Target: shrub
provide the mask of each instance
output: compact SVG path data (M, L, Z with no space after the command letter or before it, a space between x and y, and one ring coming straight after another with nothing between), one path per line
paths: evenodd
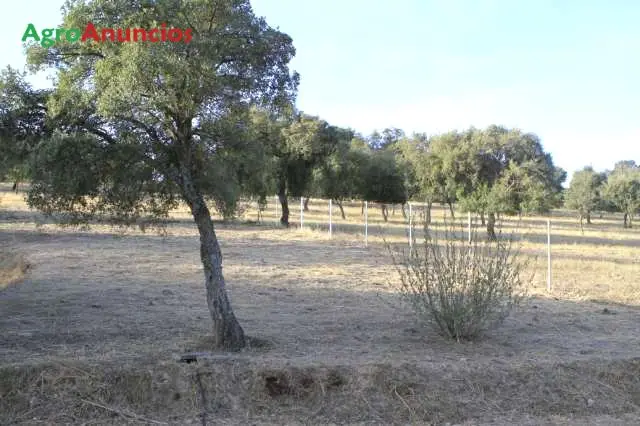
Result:
M478 338L487 330L500 324L521 300L529 283L523 280L522 273L528 262L520 260L519 250L513 250L513 238L504 239L501 231L497 241L479 242L477 231L472 231L471 243L467 241L467 231L460 224L462 238L456 237L455 226L445 222L443 243L438 242L438 232L432 232L425 223L424 245L419 246L414 243L413 248L401 250L400 257L387 245L401 279L398 288L403 300L411 306L421 322L437 326L441 334L458 341Z

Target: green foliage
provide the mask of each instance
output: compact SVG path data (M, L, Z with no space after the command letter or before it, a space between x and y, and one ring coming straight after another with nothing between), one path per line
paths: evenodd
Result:
M177 207L176 187L156 172L146 157L143 148L133 140L124 140L114 145L104 145L94 136L77 134L67 135L56 133L53 137L40 143L33 159L33 183L27 199L29 205L57 218L63 224L76 225L90 222L93 218L99 218L118 225L128 225L154 222L167 217L170 209Z
M456 227L446 222L443 241L439 241L438 235L425 227L426 233L424 244L398 253L387 246L400 277L398 289L405 302L412 308L420 322L435 326L442 335L457 341L475 339L502 322L520 301L529 283L521 277L527 264L520 260L519 252L513 248L512 240L479 243L477 233L473 232L471 244L456 239ZM457 233L465 235L464 225L460 225Z
M250 113L250 130L251 138L263 147L265 162L269 165L261 170L266 171L263 176L270 184L270 188L285 198L289 196L299 197L315 190L323 190L314 187L314 181L317 187L319 177L314 175L314 170L324 165L325 173L331 173L331 167L324 162L338 149L339 140L350 139L352 135L351 131L337 128L316 117L294 111L292 107L287 111L275 114L265 109L253 108ZM283 215L282 223L288 225L288 218ZM337 188L327 188L327 190L337 191ZM267 194L258 194L262 196Z
M362 184L363 182L362 195L365 201L393 204L403 204L408 200L405 182L405 174L396 160L394 153L386 150L381 150L370 153L369 160L364 164Z
M432 149L431 142L425 135L415 134L410 138L405 138L399 141L396 145L396 150L402 161L403 167L409 171L407 182L406 181L410 198L416 197L427 202L444 201L447 197L446 184L446 180L443 174L442 163L441 157L433 154Z
M362 194L364 186L364 177L362 172L367 166L369 159L368 153L362 149L352 148L351 139L344 138L339 140L336 150L318 167L314 170L311 194L318 197L331 199L339 201L346 199L362 198Z
M603 174L596 173L590 166L574 173L569 188L566 193L565 200L565 206L578 212L580 219L587 217L594 211L598 209L602 206L602 185L606 178Z
M71 1L66 5L63 26L83 28L90 20L98 27L137 27L156 28L163 22L171 22L174 27L194 29L191 43L67 43L62 41L47 50L34 43L29 49L29 60L34 69L49 65L58 68L57 85L48 102L49 112L63 134L42 145L34 166L37 191L29 198L35 207L73 217L73 221L88 220L94 214L110 212L118 218L138 217L143 200L157 200L159 208L152 208L145 212L163 218L165 209L177 196L187 200L186 185L194 184L195 194L213 198L224 217L232 217L242 193L263 194L268 193L264 156L259 144L249 137L247 111L252 104L277 110L290 104L298 83L298 74L290 75L287 64L295 53L290 37L269 27L264 20L253 15L248 0L227 0L218 2L214 11L209 1L152 1L142 6L122 1L97 0L89 2ZM91 209L80 202L84 197L94 198ZM64 154L62 145L72 150ZM88 164L85 154L93 160Z
M640 209L640 166L636 165L634 161L618 162L613 171L608 175L606 184L604 185L603 192L605 198L618 208L621 212L625 214L624 227L632 227L632 223L634 216Z
M16 183L22 181L29 177L28 159L32 151L39 141L50 134L46 118L46 99L49 91L35 90L24 80L25 75L9 66L0 73L0 153L0 177L7 177Z
M566 177L566 172L554 166L550 155L544 152L539 140L535 135L496 126L490 126L483 130L471 128L463 132L450 132L430 138L425 160L418 162L417 167L427 194L449 204L457 200L461 209L483 214L488 212L490 218L499 213L511 214L532 212L543 213L561 204L562 184ZM490 219L487 230L490 238L494 237L495 233L492 228L494 222Z

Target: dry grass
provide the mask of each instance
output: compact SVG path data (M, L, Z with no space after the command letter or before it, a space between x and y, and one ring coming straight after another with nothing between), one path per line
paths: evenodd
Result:
M20 253L8 246L2 246L0 249L0 291L11 285L16 284L24 280L26 272L31 267L24 254Z
M132 230L121 233L99 224L87 232L56 228L26 208L21 198L5 192L0 210L0 244L12 240L12 246L28 255L34 266L24 283L0 292L0 424L80 424L91 419L93 424L202 424L200 413L207 412L207 424L416 424L511 425L565 424L622 425L640 424L640 337L639 230L622 230L616 218L599 220L582 235L574 218L554 215L554 288L550 295L545 291L546 258L537 258L533 297L484 341L452 345L431 331L417 328L410 312L395 308L398 300L389 281L398 279L381 243L383 237L406 242L399 210L384 234L371 226L368 249L364 247L357 204L348 208L346 224L333 212L339 231L330 241L327 232L246 225L218 225L231 301L244 328L254 339L250 350L186 365L175 361L185 351L207 351L209 323L198 253L198 238L185 210L176 212L166 236ZM532 256L544 254L544 219L530 217L523 249ZM325 212L317 201L304 223L320 222ZM374 224L382 223L371 208L370 218Z

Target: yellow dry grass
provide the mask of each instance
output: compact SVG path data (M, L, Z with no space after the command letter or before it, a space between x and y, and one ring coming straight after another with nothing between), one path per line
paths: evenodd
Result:
M12 250L2 246L0 249L0 290L1 290L11 285L18 283L23 280L28 269L29 265L23 254L17 253Z
M546 218L522 218L522 252L533 257L533 296L503 326L478 343L452 344L416 324L409 310L399 309L393 289L397 277L383 246L383 238L395 244L406 242L405 224L399 209L386 226L378 209L369 208L369 246L365 247L359 203L347 206L345 221L334 208L335 227L331 240L327 231L325 202L313 199L302 230L296 229L299 206L292 208L292 228L276 229L273 199L265 214L265 224L217 224L230 298L239 320L252 339L251 349L186 366L174 360L186 351L207 351L210 320L204 296L197 233L185 208L176 211L165 235L95 225L88 231L58 228L25 206L22 195L9 193L5 184L0 212L0 242L28 255L33 267L23 283L0 292L0 423L82 423L91 419L98 424L202 424L201 413L206 412L208 424L495 424L571 424L616 425L640 423L640 363L638 359L640 311L640 230L622 230L620 217L597 218L582 234L576 220L565 211L552 214L553 290L546 292ZM440 224L445 210L436 207L433 218ZM244 220L256 220L256 210L247 210ZM507 230L518 226L516 218L506 219Z

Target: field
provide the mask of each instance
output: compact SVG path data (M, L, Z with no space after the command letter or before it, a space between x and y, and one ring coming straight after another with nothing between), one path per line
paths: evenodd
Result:
M398 209L384 226L379 209L369 208L369 240L365 248L359 202L348 205L344 221L335 208L332 219L336 225L331 240L326 229L327 204L313 199L302 230L297 229L299 205L292 201L292 228L276 229L273 196L260 225L249 222L258 218L255 209L247 211L244 222L216 225L224 256L224 270L233 307L251 342L249 349L235 354L210 353L207 336L210 320L205 301L197 232L185 208L175 212L165 234L135 229L121 230L98 224L87 230L57 228L26 207L22 194L13 194L4 183L0 193L0 246L11 274L25 274L21 281L13 275L0 294L0 424L208 424L213 425L296 424L629 425L640 425L640 228L623 230L620 216L594 217L594 224L581 229L569 211L552 213L553 290L546 292L546 218L525 216L520 224L522 251L533 259L531 296L504 324L479 342L454 344L417 325L410 311L399 303L393 288L398 278L382 241L406 242L404 218ZM182 354L192 351L209 352L209 357L190 364L177 362ZM445 210L435 206L434 219L441 222ZM506 218L505 228L516 227L517 218Z

